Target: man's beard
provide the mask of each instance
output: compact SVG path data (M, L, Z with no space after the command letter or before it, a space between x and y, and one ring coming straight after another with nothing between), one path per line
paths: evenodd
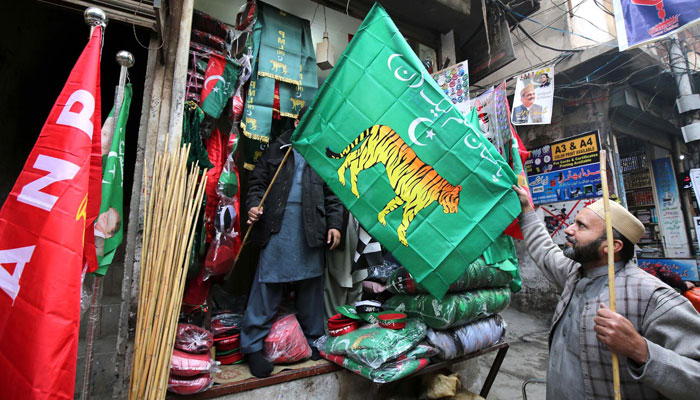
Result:
M566 246L564 250L564 255L569 258L581 264L585 264L599 260L598 248L604 239L604 235L602 235L597 239L585 245L579 245L573 237L567 235L566 240L573 244L573 247Z

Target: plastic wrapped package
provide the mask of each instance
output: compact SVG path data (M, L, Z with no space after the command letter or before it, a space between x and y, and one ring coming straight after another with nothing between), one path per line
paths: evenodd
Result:
M409 317L418 318L434 329L444 329L464 325L470 322L490 316L507 308L510 302L511 292L509 288L498 288L494 289L479 289L462 293L448 294L441 300L429 294L407 295L395 295L383 304L384 308L406 313Z
M510 260L503 261L494 265L487 265L483 258L479 257L478 259L469 265L465 271L449 288L448 292L462 292L466 290L489 287L505 287L513 280L513 274L509 272L512 268L513 264ZM428 291L415 281L411 274L403 267L394 271L389 278L387 282L387 290L395 294L405 294L428 293Z
M392 260L386 258L381 265L373 266L368 267L368 275L367 279L379 282L385 284L394 271L398 269L400 265Z
M231 313L222 313L212 317L211 325L212 333L216 336L223 334L230 331L238 332L242 323L244 316L242 315Z
M170 371L172 375L183 377L189 377L218 370L218 365L212 358L210 353L195 354L189 353L174 349L172 359L171 357Z
M213 344L213 337L212 333L202 328L195 325L178 323L175 344L175 348L189 353L205 353L209 351Z
M272 325L270 331L264 341L263 348L263 355L269 361L275 364L293 363L310 357L312 352L311 348L294 314L290 314L278 318Z
M200 30L192 28L191 33L191 40L208 46L222 51L227 51L228 46L225 40L222 38Z
M225 41L230 42L234 36L234 29L210 15L195 9L192 18L192 28L206 32L224 39Z
M427 335L427 341L439 350L438 358L445 360L458 358L491 346L499 342L505 333L506 324L500 315L497 314L490 317L470 323L460 327L444 331L435 331L428 328Z
M374 370L386 362L398 359L415 347L424 339L427 328L425 324L417 319L412 318L407 321L405 328L398 330L387 329L374 325L353 331L341 336L335 337L324 336L314 345L328 355L339 355L346 356Z
M323 357L353 372L377 383L384 383L397 380L412 374L428 366L430 362L428 358L417 358L408 359L387 363L376 369L371 368L348 357L344 356L329 354L321 352Z
M170 375L168 381L168 385L167 387L170 392L182 395L189 395L203 392L211 388L214 383L212 375L208 373L203 374L191 377L182 377Z

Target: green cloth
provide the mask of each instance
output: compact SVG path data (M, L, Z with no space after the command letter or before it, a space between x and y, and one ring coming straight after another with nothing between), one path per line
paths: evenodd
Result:
M213 168L213 164L210 162L207 150L203 145L200 133L201 125L204 119L205 115L201 108L193 101L189 101L185 103L183 117L183 130L181 140L181 144L192 144L188 156L188 165L193 166L197 161L200 168Z
M258 21L262 26L259 48L257 76L273 78L273 79L297 85L301 84L300 76L302 56L302 40L303 20L268 4L258 3L259 11L259 17Z
M302 66L300 79L302 83L301 86L291 84L284 82L280 82L280 115L288 117L297 118L299 112L305 105L309 105L315 96L318 90L318 83L316 62L314 45L312 39L309 25L304 23L302 34L302 56L301 58Z
M490 287L503 287L508 285L513 279L511 272L506 270L501 269L501 265L510 270L512 263L508 260L503 261L494 265L487 265L484 260L480 257L469 265L464 273L449 287L449 292L460 292L471 289ZM393 272L389 278L386 285L388 291L395 294L405 294L428 293L426 289L419 284L415 282L413 278L405 268L401 267Z
M486 250L482 255L487 265L498 265L498 268L510 274L513 278L508 285L510 289L513 293L517 293L521 288L522 282L518 267L518 260L513 240L509 235L501 234Z
M508 288L499 288L495 289L480 289L462 293L448 294L441 301L429 294L409 295L395 295L382 305L386 309L406 313L409 317L418 318L434 329L445 329L466 324L473 321L490 316L507 308L510 302L511 292Z
M372 325L368 327L352 331L344 335L335 337L329 335L323 349L326 354L343 355L374 369L379 368L382 364L395 359L408 352L424 339L427 331L426 325L418 319L408 319L405 329L394 330Z
M481 135L475 111L467 119L457 110L429 74L382 7L375 4L319 91L292 138L295 147L370 234L392 253L430 293L441 298L471 263L493 243L520 212L520 202L512 187L517 181L516 176L491 143ZM371 136L363 139L361 134L378 125L390 127L396 133ZM355 194L350 190L353 183L352 171L345 171L344 162L355 168L362 164ZM383 215L378 215L385 207L388 212L383 226ZM376 166L375 156L384 158L381 166ZM377 142L385 146L385 152L378 151ZM350 163L360 153L363 161ZM341 154L346 147L353 152L346 156Z
M96 243L98 268L94 273L100 276L104 276L112 262L117 248L122 243L124 218L123 205L123 174L125 139L125 128L127 123L132 95L132 84L126 84L118 116L114 124L114 131L108 153L103 158L102 195L98 222L107 221L106 225L100 222L99 227L105 226L111 231L102 233L105 237L95 237ZM114 107L110 112L108 119L114 118ZM118 214L118 221L115 215Z

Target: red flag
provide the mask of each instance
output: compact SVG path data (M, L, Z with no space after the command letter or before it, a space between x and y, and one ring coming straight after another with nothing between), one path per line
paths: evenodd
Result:
M100 116L99 69L102 35L101 29L96 27L90 40L77 62L52 109L36 143L0 212L0 372L0 386L3 398L20 399L72 399L74 395L80 309L81 273L86 261L95 260L93 222L99 211L101 159L100 152Z

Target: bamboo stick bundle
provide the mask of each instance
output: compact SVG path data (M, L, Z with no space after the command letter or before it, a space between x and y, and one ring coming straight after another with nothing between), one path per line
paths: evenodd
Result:
M160 399L164 398L181 302L184 290L191 245L192 245L204 193L206 174L196 165L188 171L187 160L189 145L171 153L156 153L149 197L144 210L143 237L137 322L130 384L129 399ZM148 176L144 170L144 183Z

